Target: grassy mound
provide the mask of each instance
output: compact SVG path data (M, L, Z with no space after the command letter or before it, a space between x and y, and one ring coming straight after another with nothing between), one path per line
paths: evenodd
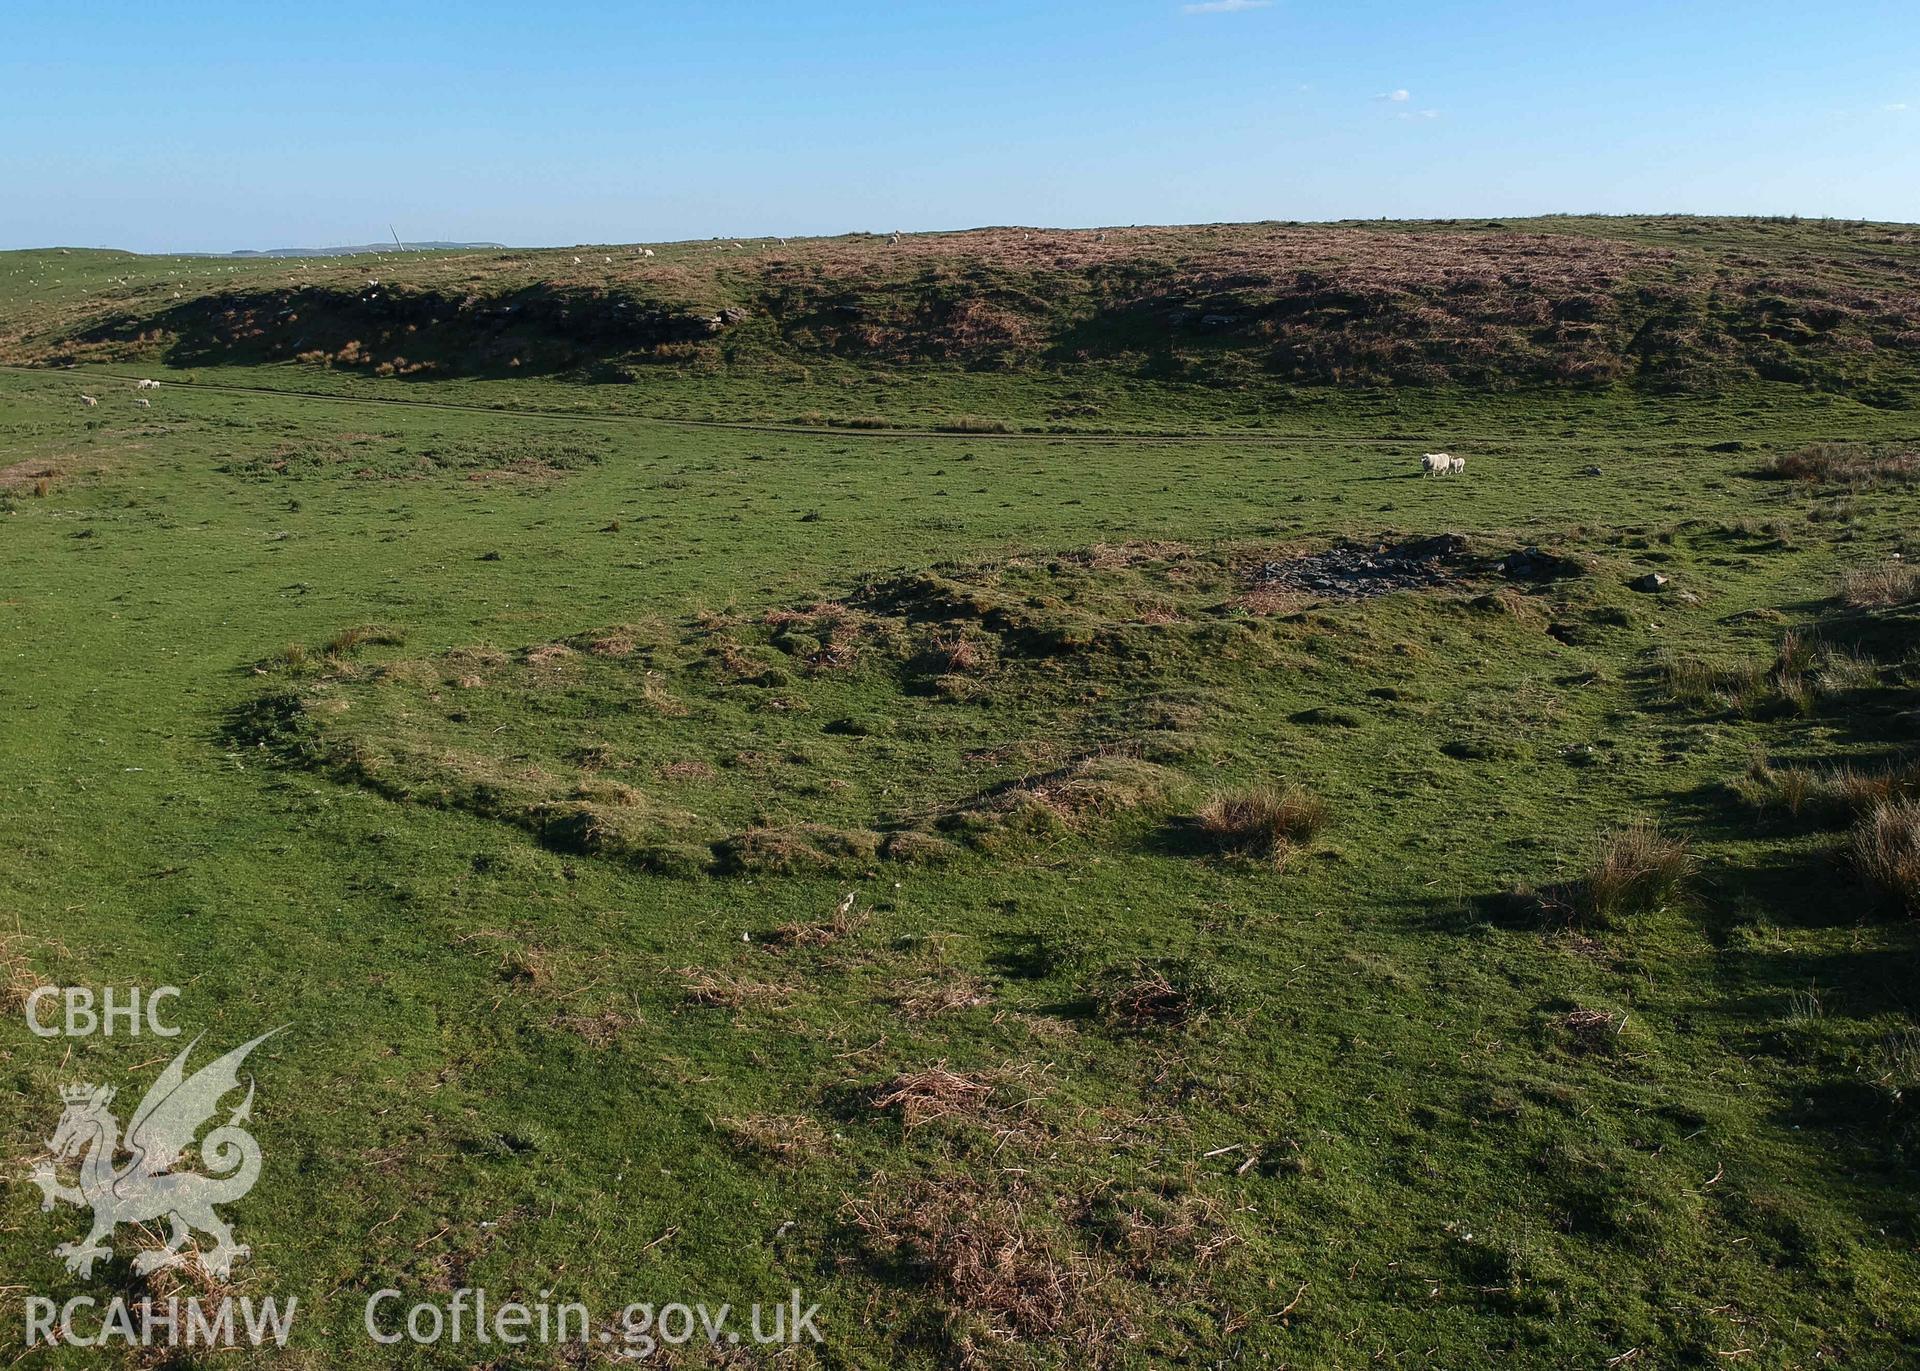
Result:
M422 659L376 648L391 636L340 634L351 650L282 653L262 666L287 678L233 719L233 737L408 802L462 811L522 828L553 849L672 874L791 874L870 871L880 862L945 863L966 849L997 854L1078 840L1101 829L1160 825L1195 782L1194 764L1236 746L1235 712L1278 693L1294 702L1280 714L1311 722L1327 712L1311 682L1313 653L1374 651L1359 620L1253 612L1245 590L1276 555L1259 546L1200 553L1177 544L1138 544L877 577L837 600L614 627L511 652L476 646ZM1321 830L1326 808L1305 790L1256 786L1213 797L1183 826L1213 848L1278 864ZM1458 578L1404 596L1436 600L1460 631L1540 644L1538 628L1505 616L1488 626L1474 604L1485 569L1463 568Z

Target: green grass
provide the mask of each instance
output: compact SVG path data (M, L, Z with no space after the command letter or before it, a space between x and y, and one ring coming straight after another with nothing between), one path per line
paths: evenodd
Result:
M1910 596L1842 592L1914 545L1920 490L1769 478L1768 461L1817 441L1912 442L1897 413L1787 386L1706 396L1322 392L1255 414L1228 392L1103 377L1098 426L1197 436L1182 441L993 432L1045 425L1065 379L903 371L830 412L966 432L698 427L669 419L794 417L817 385L677 374L633 385L379 379L297 366L168 371L149 411L101 372L0 371L0 817L0 930L10 983L180 984L177 1019L221 1046L290 1023L253 1061L266 1178L233 1211L249 1290L298 1294L304 1365L389 1365L358 1331L365 1295L383 1286L628 1301L821 1299L833 1365L1153 1363L1595 1365L1639 1347L1647 1365L1896 1366L1920 1335L1910 1046L1917 925L1849 875L1845 816L1765 802L1750 769L1880 772L1901 762L1920 668ZM1462 532L1472 555L1439 588L1349 601L1266 594L1257 568L1344 537L1389 540ZM29 1157L53 1126L56 1084L83 1076L137 1090L164 1054L150 1043L30 1040L18 1023L0 1063L8 1155ZM1501 897L1589 878L1598 840L1645 817L1686 845L1697 873L1575 928ZM18 1184L0 1197L1 1320L16 1327L20 1292L139 1289L122 1261L78 1283L48 1253L79 1225ZM1324 805L1322 823L1290 825L1286 862L1237 857L1205 832L1209 799L1286 785ZM1578 558L1587 575L1510 583L1496 560L1529 544ZM1467 478L1421 480L1420 451L1468 453Z

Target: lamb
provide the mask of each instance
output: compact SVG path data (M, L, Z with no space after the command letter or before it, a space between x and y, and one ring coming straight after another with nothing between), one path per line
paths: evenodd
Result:
M1447 475L1463 475L1466 468L1466 459L1462 457L1448 457Z

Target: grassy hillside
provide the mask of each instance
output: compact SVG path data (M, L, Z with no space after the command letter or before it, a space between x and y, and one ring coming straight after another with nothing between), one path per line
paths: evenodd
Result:
M12 360L165 360L178 367L294 363L409 379L550 375L648 385L659 371L766 375L802 386L853 365L865 371L913 367L1233 388L1416 386L1490 390L1617 387L1692 394L1760 382L1846 394L1872 406L1908 408L1920 390L1920 240L1909 226L1793 221L1574 218L1505 222L1230 226L1076 232L1006 229L910 236L604 247L555 251L386 254L328 262L233 262L88 253L7 255L8 328L0 334L0 354ZM1099 402L1062 400L1054 419L1097 419Z
M631 1301L821 1301L819 1366L1906 1366L1920 1345L1917 711L1920 707L1920 433L1876 388L1908 385L1911 229L1662 219L930 237L297 264L48 252L0 257L0 416L1 977L12 1025L0 1051L0 1147L27 1167L77 1078L139 1094L166 1054L147 1042L32 1039L17 1010L37 983L181 985L177 1020L222 1047L291 1023L251 1061L265 1177L229 1214L251 1251L237 1287L301 1299L293 1350L221 1364L393 1366L360 1327L370 1292L578 1298L610 1316ZM17 1328L26 1295L166 1293L177 1273L136 1274L134 1232L84 1281L51 1254L83 1221L20 1183L0 1189L0 1327ZM410 1365L611 1365L601 1344L516 1353L442 1345ZM1575 295L1595 302L1591 336L1507 313ZM1701 303L1690 332L1646 328L1659 281ZM1746 333L1762 279L1805 328ZM1777 345L1820 376L1764 380L1754 359ZM647 329L747 310L708 337L639 337ZM66 1349L42 1365L152 1364L154 1357ZM1609 385L1558 373L1573 354L1613 359ZM1464 454L1463 476L1423 478L1421 452ZM1169 309L1240 314L1234 325L1167 324ZM731 1347L668 1364L752 1364ZM1814 289L1846 316L1816 327Z

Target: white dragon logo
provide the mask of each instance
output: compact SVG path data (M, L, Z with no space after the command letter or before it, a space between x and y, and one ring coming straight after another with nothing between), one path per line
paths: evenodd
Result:
M142 1099L129 1124L124 1142L109 1106L116 1092L110 1087L78 1084L61 1087L65 1109L47 1146L49 1157L36 1165L30 1177L44 1192L42 1211L51 1211L58 1200L94 1210L92 1229L83 1241L59 1244L53 1251L74 1275L90 1280L94 1262L113 1253L105 1241L119 1224L167 1218L171 1232L166 1247L140 1253L132 1264L140 1275L189 1259L183 1252L195 1228L212 1236L217 1246L200 1255L201 1266L216 1279L228 1279L234 1261L249 1255L249 1247L234 1244L232 1230L213 1208L245 1197L260 1176L261 1156L257 1141L240 1124L248 1120L255 1089L249 1076L246 1097L200 1144L200 1158L209 1174L175 1171L200 1128L217 1114L222 1097L239 1087L239 1068L255 1047L284 1029L275 1029L238 1047L187 1076L186 1064L199 1036L177 1055ZM77 1188L62 1183L57 1174L59 1164L81 1155ZM130 1159L116 1167L121 1153Z

